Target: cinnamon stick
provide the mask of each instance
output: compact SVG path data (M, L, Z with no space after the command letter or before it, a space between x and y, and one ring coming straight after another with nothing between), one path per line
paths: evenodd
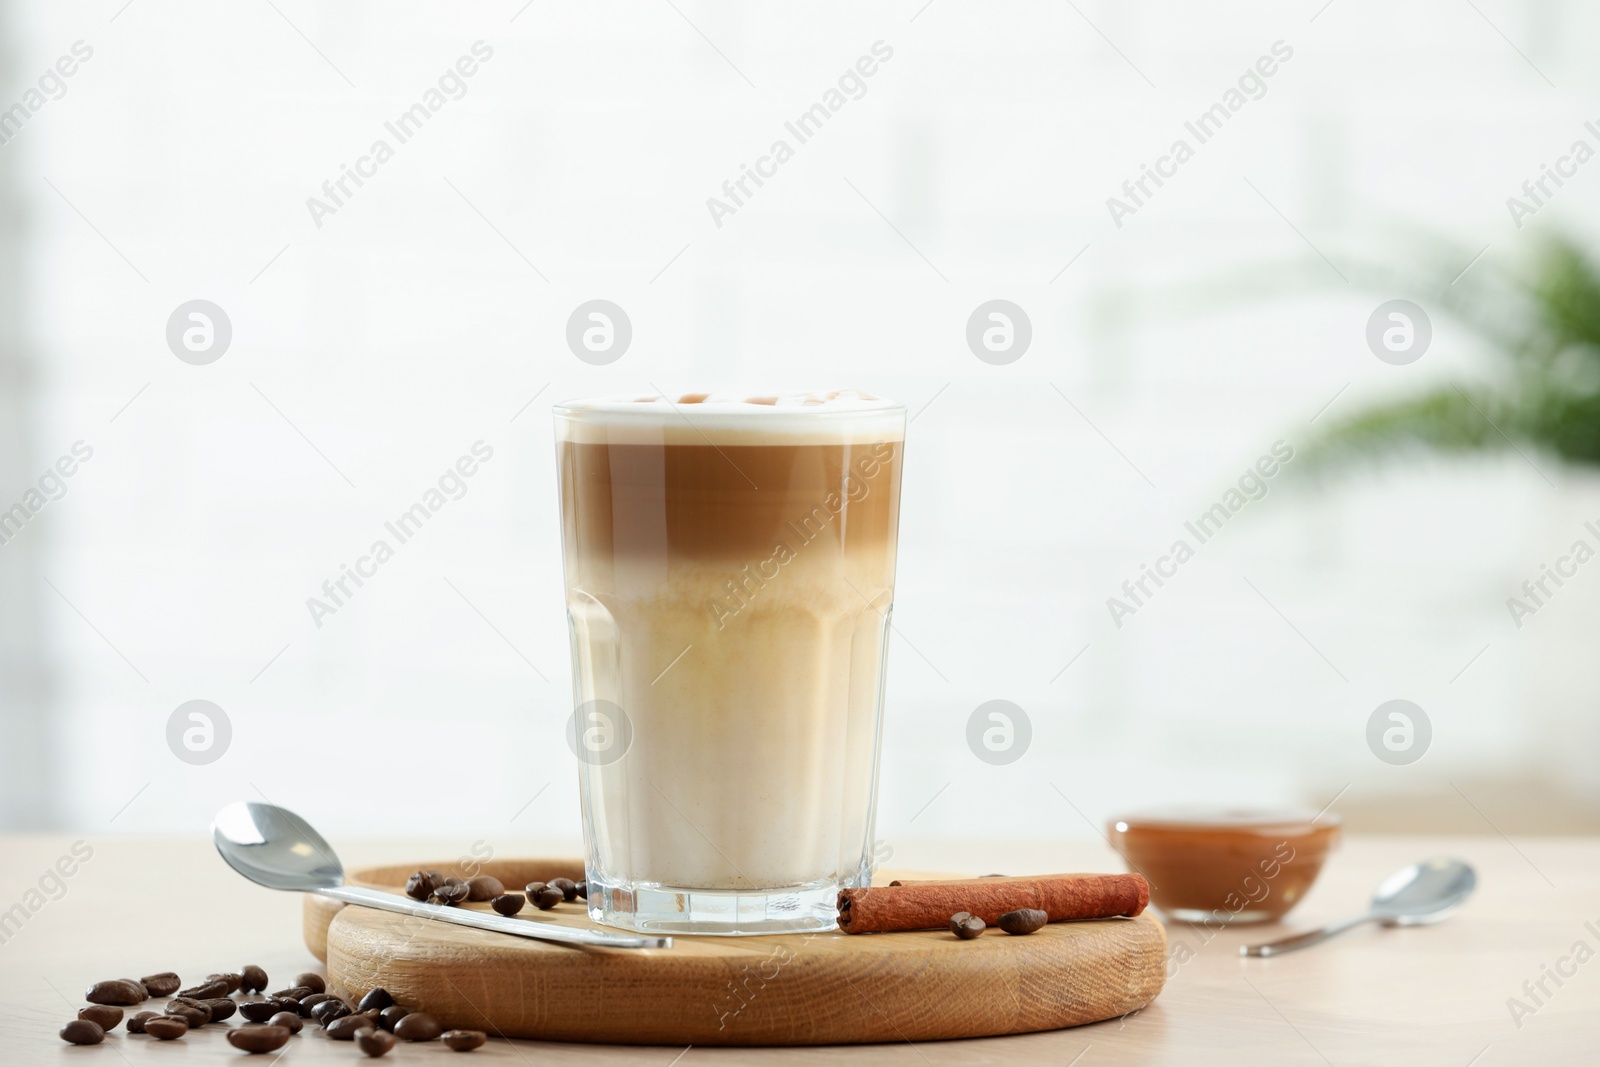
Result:
M1021 908L1045 910L1051 922L1139 915L1149 903L1148 882L1139 874L1057 874L1028 877L985 878L936 882L894 882L890 886L841 890L838 901L839 928L847 934L946 928L951 915L964 910L993 926L1002 914Z

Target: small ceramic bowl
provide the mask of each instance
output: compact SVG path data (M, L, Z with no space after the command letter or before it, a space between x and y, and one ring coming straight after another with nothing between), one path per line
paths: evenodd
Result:
M1276 920L1296 905L1314 883L1326 858L1340 839L1340 821L1336 815L1272 810L1177 808L1134 814L1111 820L1107 837L1131 870L1144 875L1149 883L1152 903L1173 920L1195 923L1253 923Z

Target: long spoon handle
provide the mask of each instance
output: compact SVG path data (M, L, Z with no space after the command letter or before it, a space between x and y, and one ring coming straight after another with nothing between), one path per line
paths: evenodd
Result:
M1370 913L1330 924L1323 927L1268 943L1241 946L1240 951L1241 956L1260 957L1274 956L1317 944L1363 923L1381 920L1381 916Z
M339 886L314 890L319 895L343 902L411 916L551 942L626 949L672 947L671 937L642 936L562 926L546 921L493 915L471 910L414 901L405 897L356 886Z

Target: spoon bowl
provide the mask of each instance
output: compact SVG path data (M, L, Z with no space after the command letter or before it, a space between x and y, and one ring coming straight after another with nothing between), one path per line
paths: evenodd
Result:
M671 947L672 938L626 934L562 925L549 919L507 917L469 909L416 901L399 895L345 884L343 866L329 843L303 819L287 809L264 803L240 802L226 806L217 813L212 824L212 838L221 856L232 868L254 883L277 890L307 892L352 904L506 934L572 945L635 949Z

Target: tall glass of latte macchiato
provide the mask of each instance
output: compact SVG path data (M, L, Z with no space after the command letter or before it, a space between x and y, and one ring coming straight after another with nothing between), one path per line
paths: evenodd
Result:
M833 928L838 889L869 884L886 657L894 579L905 416L902 406L857 392L799 396L633 396L563 403L555 408L566 582L576 705L567 736L579 762L590 916L603 924L661 933L760 934Z

